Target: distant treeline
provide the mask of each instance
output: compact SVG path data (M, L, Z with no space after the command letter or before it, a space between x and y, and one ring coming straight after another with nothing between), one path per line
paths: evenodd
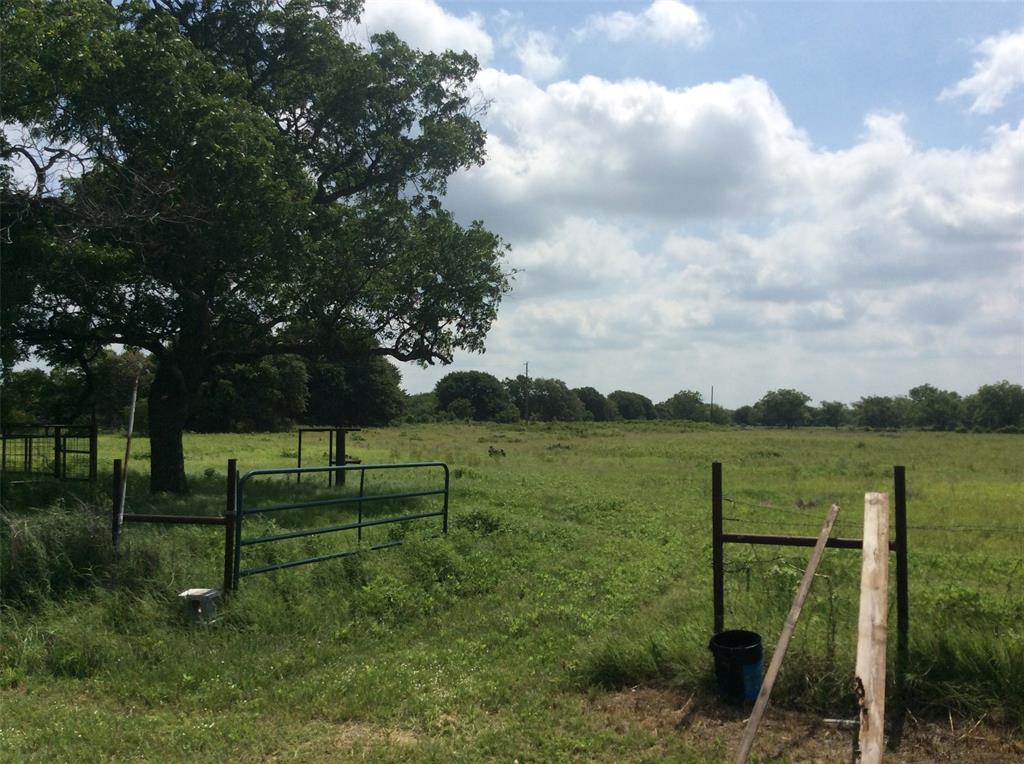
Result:
M502 379L480 371L455 371L442 378L431 393L408 395L400 388L401 376L395 365L380 356L338 363L315 362L296 356L277 356L252 364L220 368L193 393L186 429L201 432L268 431L288 429L300 422L337 425L382 426L402 421L417 422L463 420L500 422L550 421L670 420L771 427L861 427L877 429L913 428L931 430L1024 432L1024 387L1005 381L984 385L968 397L923 383L902 396L866 396L851 404L824 400L814 407L809 396L793 388L768 391L758 402L732 410L705 402L700 391L682 390L658 404L638 392L617 390L605 395L592 387L570 388L561 379L519 377ZM136 374L140 374L140 400L135 427L145 432L148 386L152 373L152 360L143 353L106 351L82 366L7 371L0 392L0 412L5 427L28 423L88 421L94 414L101 429L117 430L126 427L128 403Z
M964 396L926 384L912 388L906 396L866 396L851 405L837 401L823 401L813 407L810 396L793 388L768 391L758 402L732 410L705 402L700 392L683 389L659 404L637 392L617 390L605 395L591 387L569 388L562 380L519 376L501 381L485 372L467 371L450 373L439 381L432 393L409 396L406 418L416 421L447 419L506 422L525 420L558 421L673 420L754 426L788 427L813 426L837 428L851 426L880 429L913 428L919 429L1024 432L1024 387L1004 381L982 386L973 394Z

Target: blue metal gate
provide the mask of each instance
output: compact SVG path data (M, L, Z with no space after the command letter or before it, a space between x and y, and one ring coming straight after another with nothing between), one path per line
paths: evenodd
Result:
M242 577L353 555L364 548L379 549L402 544L401 538L363 547L363 529L436 517L442 518L442 533L448 533L448 518L450 475L448 466L441 462L419 462L402 464L354 465L305 468L280 468L249 471L238 480L235 490L234 557L233 585L236 589ZM359 493L314 500L258 506L246 506L246 487L256 476L295 475L334 472L339 479L347 472L359 472ZM246 568L242 567L242 548L264 544L345 531L356 531L357 547ZM249 538L244 537L245 517L335 505L356 505L357 521L283 532ZM366 472L402 470L440 470L443 474L443 487L411 491L374 494L366 494ZM435 510L381 518L364 518L364 505L376 502L396 502L432 496L440 497L441 507ZM340 486L346 481L335 480Z

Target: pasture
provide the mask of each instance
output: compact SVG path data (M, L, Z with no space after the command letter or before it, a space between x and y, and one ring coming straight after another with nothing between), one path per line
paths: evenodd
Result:
M222 531L206 527L126 526L118 587L110 587L109 469L124 443L113 435L101 438L100 484L8 486L3 497L3 604L0 646L0 759L12 761L186 760L195 761L722 761L738 741L743 713L718 704L710 672L711 588L710 463L723 462L726 531L815 535L831 502L842 506L835 535L859 538L864 491L892 491L892 465L907 466L910 573L910 665L903 700L905 737L896 760L953 757L970 750L975 760L1013 761L1024 737L1024 437L1014 435L710 428L673 422L545 425L437 424L366 430L349 436L349 452L367 463L442 460L451 467L451 531L441 538L436 524L409 524L400 547L244 579L214 624L195 628L182 619L176 592L220 583ZM786 735L807 727L824 760L847 761L849 738L812 725L807 720L853 716L852 680L860 559L858 551L827 551L773 695L768 727L753 750L764 761L806 761L811 749L790 747ZM147 495L145 439L136 440L128 490L129 512L223 513L226 460L237 457L240 471L295 464L295 434L186 435L185 449L192 494L184 499ZM725 628L749 628L764 634L767 663L810 550L728 545L726 549ZM280 482L266 489L276 495L328 496L326 486L304 479L301 487ZM342 542L317 536L315 550Z

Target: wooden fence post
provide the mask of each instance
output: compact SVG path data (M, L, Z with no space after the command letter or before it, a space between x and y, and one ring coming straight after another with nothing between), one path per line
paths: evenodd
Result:
M884 744L884 725L888 591L889 537L888 521L889 511L888 494L868 492L865 496L863 558L858 626L858 638L854 689L859 703L859 756L863 764L877 764L881 761Z

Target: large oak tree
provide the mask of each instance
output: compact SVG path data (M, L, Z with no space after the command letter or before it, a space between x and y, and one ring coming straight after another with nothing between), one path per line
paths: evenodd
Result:
M478 63L467 53L426 54L412 50L392 34L374 36L367 46L346 41L344 31L357 18L360 3L339 1L130 0L126 2L5 0L0 5L5 121L3 143L4 361L32 352L60 363L88 363L103 346L122 344L151 352L156 366L149 402L153 490L186 491L181 435L194 392L220 368L289 352L324 361L379 355L424 363L449 362L455 349L480 350L509 282L501 264L505 245L479 222L460 226L441 204L451 174L483 162L485 134L477 120L471 85Z

